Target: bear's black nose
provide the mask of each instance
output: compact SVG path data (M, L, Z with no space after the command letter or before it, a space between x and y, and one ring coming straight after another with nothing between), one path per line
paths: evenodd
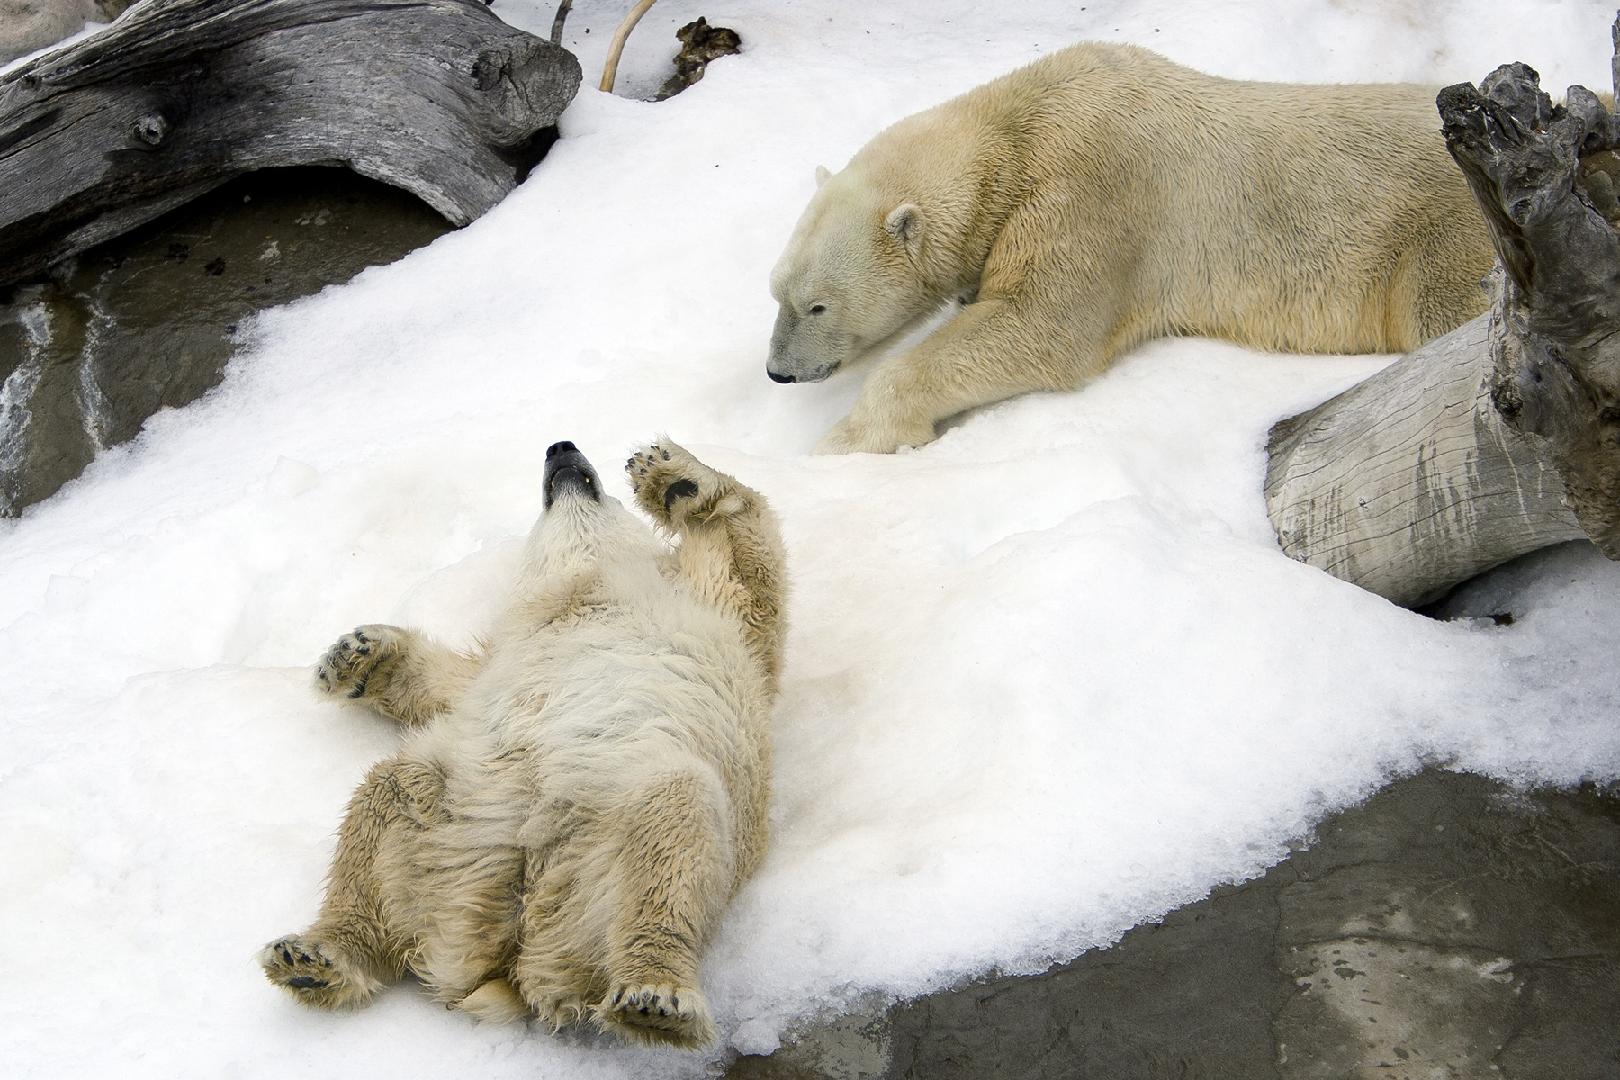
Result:
M793 383L797 381L795 376L787 374L781 374L777 372L768 370L769 378L773 381L779 383Z
M560 453L577 452L577 447L570 441L560 441L551 445L546 452L546 458L549 460Z

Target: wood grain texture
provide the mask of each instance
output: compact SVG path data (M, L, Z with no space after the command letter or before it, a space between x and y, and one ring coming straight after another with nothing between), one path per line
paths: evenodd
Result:
M1322 405L1275 425L1270 436L1265 494L1269 515L1285 553L1399 603L1414 606L1438 597L1460 582L1521 554L1584 535L1564 501L1562 477L1536 449L1504 423L1491 400L1490 316L1483 316L1417 350Z
M102 33L35 60L0 79L0 284L37 275L52 263L126 231L245 172L294 165L338 165L415 194L454 224L464 225L490 208L519 182L537 155L536 141L572 99L581 81L578 63L566 50L504 24L478 0L145 0Z

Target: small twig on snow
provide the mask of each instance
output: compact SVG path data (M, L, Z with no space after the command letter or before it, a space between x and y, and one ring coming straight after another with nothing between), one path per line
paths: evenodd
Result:
M656 0L639 0L615 32L608 51L599 88L601 91L612 93L619 59L627 39L634 27Z
M571 8L572 0L561 0L553 20L550 37L552 44L560 45L565 22Z

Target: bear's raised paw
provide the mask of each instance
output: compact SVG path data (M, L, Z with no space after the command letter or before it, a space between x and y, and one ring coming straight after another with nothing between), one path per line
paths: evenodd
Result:
M385 665L399 655L401 632L397 627L379 624L369 624L358 627L352 632L341 637L329 648L316 665L315 678L316 688L325 693L344 693L347 697L357 699L365 695L368 685L380 666Z
M627 1040L652 1045L669 1045L689 1049L701 1048L712 1043L715 1037L714 1025L707 1000L699 989L669 984L620 984L595 1008L599 1023Z
M723 477L678 445L666 440L638 451L626 461L626 470L637 504L660 524L673 528L684 522L701 522L728 510L727 498L729 486Z

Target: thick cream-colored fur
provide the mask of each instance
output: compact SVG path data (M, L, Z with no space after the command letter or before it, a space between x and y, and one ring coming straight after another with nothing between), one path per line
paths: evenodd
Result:
M455 654L414 631L367 625L338 641L317 666L318 687L368 703L408 725L404 748L372 770L348 806L319 919L307 931L271 943L260 957L269 978L309 1004L355 1006L409 970L444 1000L486 1020L537 1016L554 1026L588 1019L633 1041L695 1047L713 1040L713 1023L698 981L699 956L729 899L758 864L766 847L771 715L781 651L784 553L773 516L761 496L667 442L637 453L627 465L638 505L678 544L672 546L616 501L560 493L534 528L499 628L476 655Z
M861 149L843 171L823 179L773 273L772 290L780 305L769 370L778 378L812 381L894 339L952 301L966 302L958 315L918 345L875 369L852 412L823 441L823 452L888 451L933 440L938 420L1027 391L1077 388L1143 339L1175 334L1216 336L1267 349L1307 352L1397 352L1452 328L1485 309L1479 282L1494 258L1480 215L1439 134L1434 88L1410 85L1291 85L1235 81L1202 74L1133 46L1089 43L1071 47L892 126Z

